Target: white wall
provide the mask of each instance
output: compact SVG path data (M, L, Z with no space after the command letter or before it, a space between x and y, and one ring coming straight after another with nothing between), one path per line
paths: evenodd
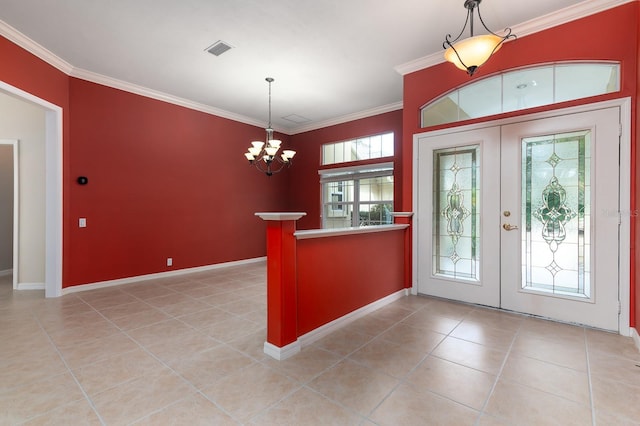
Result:
M19 139L19 215L19 265L13 269L18 275L18 284L44 284L45 280L45 112L42 107L29 103L0 92L0 139Z
M13 269L13 179L14 168L13 161L13 149L12 145L4 144L0 144L0 275L5 271Z

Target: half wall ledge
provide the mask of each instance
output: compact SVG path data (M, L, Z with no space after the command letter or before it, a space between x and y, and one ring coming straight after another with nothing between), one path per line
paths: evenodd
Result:
M336 236L360 234L364 234L391 231L408 228L409 224L390 224L388 225L381 225L366 227L334 228L336 229L319 229L295 231L294 236L299 240L313 238L318 238Z
M266 221L278 221L293 220L297 220L306 215L306 212L258 212L254 214Z
M294 223L306 213L296 212L255 213L267 223L267 337L264 347L264 353L278 360L283 360L297 354L302 347L355 319L409 294L405 284L407 272L407 243L411 227L408 223L352 228L306 230L296 231ZM353 256L353 253L365 253L366 256Z

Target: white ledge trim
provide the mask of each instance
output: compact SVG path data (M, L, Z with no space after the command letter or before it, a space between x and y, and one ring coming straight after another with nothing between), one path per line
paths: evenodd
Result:
M297 220L306 215L306 213L302 212L259 212L254 214L266 221L274 221L293 220Z
M408 218L413 216L415 214L412 212L392 212L390 213L392 217L401 217Z
M307 239L329 237L346 235L371 233L391 231L404 230L410 225L406 224L389 224L391 225L386 225L363 227L340 228L330 229L320 229L296 231L294 235L298 240Z

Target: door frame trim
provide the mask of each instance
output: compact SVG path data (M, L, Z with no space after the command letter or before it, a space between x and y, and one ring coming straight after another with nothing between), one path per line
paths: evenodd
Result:
M614 107L619 107L621 128L620 135L620 179L619 192L620 224L618 248L619 254L619 289L620 313L618 319L618 327L620 335L631 336L630 317L630 221L632 214L630 209L631 173L631 97L617 99L524 115L484 122L413 134L412 173L412 210L417 213L418 203L418 172L419 162L417 157L419 140L423 138L443 135L529 121L598 110ZM420 225L418 215L415 215L412 228L412 282L411 293L416 295L418 290L418 238Z
M12 285L14 290L18 288L18 276L19 254L19 200L19 151L18 153L19 140L15 139L0 139L0 145L12 146L13 179L13 204L12 208L13 214L12 227L13 231L12 246Z
M44 285L45 297L58 297L62 295L63 230L63 108L0 80L0 91L12 94L21 99L44 108L45 112L45 234L45 281Z

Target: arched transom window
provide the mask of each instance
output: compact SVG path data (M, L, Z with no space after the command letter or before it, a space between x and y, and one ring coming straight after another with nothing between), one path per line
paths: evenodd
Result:
M515 70L480 80L457 89L433 101L421 108L421 127L426 127L546 105L620 91L620 65L616 63L566 63L564 64L552 64L531 68Z

